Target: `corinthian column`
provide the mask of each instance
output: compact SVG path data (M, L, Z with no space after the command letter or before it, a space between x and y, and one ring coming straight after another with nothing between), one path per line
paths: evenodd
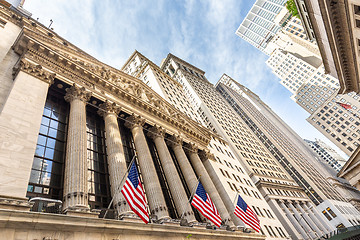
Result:
M311 237L313 239L317 238L316 237L316 236L313 230L311 229L303 218L299 213L295 206L294 206L290 201L289 206L292 210L294 214L296 219L300 222L302 227L304 227L307 232Z
M223 221L229 227L233 228L235 227L227 210L216 188L209 175L201 161L198 154L198 150L196 146L193 144L188 144L187 147L189 154L190 160L198 176L202 175L201 176L201 181L207 193L208 193L215 205L218 210Z
M287 206L286 206L282 200L279 200L279 204L284 211L285 211L286 215L292 224L301 235L303 238L304 239L308 239L308 237L306 233L302 227L293 215L289 210Z
M188 223L196 221L195 217L189 202L188 201L186 193L181 183L181 180L179 176L171 156L164 139L165 132L162 128L154 126L150 130L148 134L154 141L161 163L163 169L167 180L175 205L179 215L184 217Z
M141 172L144 182L144 186L149 204L150 210L152 215L156 216L157 220L167 219L169 216L167 209L165 200L162 192L160 183L158 179L156 171L152 158L142 127L146 121L144 119L138 116L132 115L126 119L125 126L131 129L138 157L139 164Z
M300 210L301 214L309 224L312 229L315 230L319 237L320 237L325 234L318 228L320 227L316 225L304 210L298 202L295 202L295 206Z
M237 225L235 226L244 226L244 224L234 213L234 204L232 200L231 200L224 187L215 171L212 166L209 160L209 159L215 157L208 151L202 151L200 154L201 159L203 160L202 162L206 170L220 195L221 199L225 205L226 208L231 217L232 221Z
M87 174L88 169L87 162L87 144L86 121L86 102L91 98L91 93L86 91L85 88L76 87L75 83L72 87L66 89L65 100L70 103L70 110L68 127L67 142L65 165L64 196L64 201L63 210L67 212L70 210L82 210L86 211L89 210L88 203Z
M107 156L108 163L109 175L111 187L111 192L114 200L113 204L117 212L117 216L120 217L132 213L132 212L124 197L121 193L121 181L126 173L127 168L123 145L120 133L117 118L121 108L115 105L117 104L106 101L105 103L101 104L98 113L99 115L103 116L105 123L105 128Z

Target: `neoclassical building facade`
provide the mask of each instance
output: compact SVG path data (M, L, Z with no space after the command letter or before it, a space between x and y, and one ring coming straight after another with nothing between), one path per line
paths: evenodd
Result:
M4 6L0 5L0 163L0 229L8 239L103 239L152 239L183 239L191 234L192 238L211 239L264 239L263 235L236 228L232 203L219 193L212 179L213 174L205 167L212 158L207 149L212 133L171 105L140 80L97 60L34 20L21 16ZM132 160L136 162L148 204L151 223L147 225L141 222L131 211L120 191L129 164ZM223 222L223 227L214 231L201 215L192 208L188 200L199 178L219 211ZM32 206L30 199L51 199L56 203L62 202L59 214L42 213L29 211ZM115 210L104 219L104 211L112 201Z

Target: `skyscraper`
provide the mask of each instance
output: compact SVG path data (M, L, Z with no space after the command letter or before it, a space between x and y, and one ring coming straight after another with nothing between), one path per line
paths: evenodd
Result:
M284 238L289 235L282 224L280 223L275 214L252 181L248 173L239 161L235 154L231 149L227 141L217 134L214 133L209 144L210 153L213 154L212 161L208 161L205 165L210 175L217 187L221 192L221 196L224 202L231 211L234 205L234 201L238 193L242 195L245 201L248 202L260 219L261 227L261 232L265 234L268 238ZM193 66L185 65L180 69L174 61L163 71L160 67L153 63L139 52L135 51L125 64L122 69L126 72L142 80L154 89L168 101L178 109L201 122L209 129L215 129L215 127L208 119L204 113L200 115L198 109L203 103L191 86L184 82L178 82L179 78L175 74L184 71L197 77L205 80L205 72ZM238 225L243 225L239 219L235 218L234 222Z
M197 106L197 110L203 120L228 142L233 152L239 161L250 175L253 182L257 187L287 231L295 238L313 238L335 228L335 226L329 226L324 218L317 210L303 189L292 178L251 129L244 120L242 120L210 82L209 83L203 74L199 75L197 68L181 59L171 54L162 62L161 68L177 81L183 85L185 93L189 94L189 98L198 100ZM312 218L305 222L300 215L303 211L307 211L308 207L313 208ZM308 222L317 222L320 221L318 228ZM173 74L168 71L171 67L175 69Z
M305 144L302 140L299 141L293 140L296 136L284 126L285 124L277 118L273 112L267 107L262 106L262 102L255 94L226 75L223 75L217 85L217 89L232 107L269 150L271 153L301 187L304 188L306 193L312 201L316 204L318 209L327 217L331 215L331 211L335 211L338 213L333 215L334 219L328 218L333 225L343 224L348 226L352 225L354 220L359 220L356 215L358 212L342 195L342 193L337 191L326 178L328 174L312 155L307 152ZM354 215L348 216L342 213L342 207L348 207L354 209ZM273 116L269 121L268 115ZM360 200L358 195L358 202Z
M325 163L330 166L337 172L339 172L341 168L345 165L346 161L343 157L342 157L332 148L322 141L318 139L315 140L317 141L313 141L307 140L303 140L311 147L314 152L316 152L319 157Z
M237 30L236 34L254 46L262 51L264 51L268 44L279 30L281 29L281 26L277 24L274 20L278 15L285 7L286 0L257 0ZM286 10L284 16L286 18L290 16L288 13L286 16Z
M139 79L101 62L34 20L15 12L0 1L0 154L0 228L2 239L116 239L121 238L134 239L181 239L193 234L202 239L213 239L215 235L220 239L265 239L264 235L244 232L234 225L228 203L224 204L219 182L213 182L213 173L208 166L211 155L207 147L212 138L213 133L177 109ZM135 163L144 189L151 222L146 224L133 214L120 191L131 161ZM221 229L206 229L207 224L196 211L192 210L189 199L200 175L200 180L216 206L223 221ZM104 220L106 210L112 201L110 212ZM62 207L52 209L55 204Z

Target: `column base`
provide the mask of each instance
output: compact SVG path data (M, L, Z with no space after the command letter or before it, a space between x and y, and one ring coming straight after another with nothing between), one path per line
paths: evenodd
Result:
M0 196L0 209L15 210L26 211L30 211L31 206L32 206L29 202L27 198L16 198L4 196Z
M90 211L90 209L82 209L78 208L80 209L68 209L64 210L64 213L69 216L85 217L88 218L98 218L98 216L100 212L96 211Z

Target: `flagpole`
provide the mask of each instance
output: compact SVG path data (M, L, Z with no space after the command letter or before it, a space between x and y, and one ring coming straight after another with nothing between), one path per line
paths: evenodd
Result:
M189 198L187 203L185 204L188 204L193 196L198 186L200 181L201 176L201 174L197 180L197 183L195 187L193 189L191 193L190 198ZM180 218L181 219L182 219L185 213L186 212L183 212Z
M110 202L106 211L103 217L103 219L106 217L107 213L111 206L114 200L115 196L116 195L118 190L122 187L123 183L123 181L125 178L135 159L136 154L135 153L128 167L126 172L124 174L120 182L120 186L119 184L118 189L116 189L116 192L115 192L113 197L112 198L111 202Z

